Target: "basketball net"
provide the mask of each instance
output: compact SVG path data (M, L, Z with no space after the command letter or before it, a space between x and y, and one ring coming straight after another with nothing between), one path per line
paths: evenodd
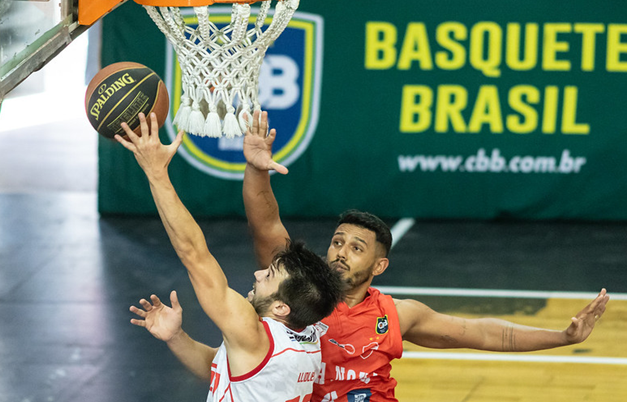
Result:
M149 15L175 49L182 74L182 94L180 104L173 122L179 129L198 136L220 137L224 134L228 139L246 132L247 125L252 124L252 111L261 109L258 99L259 72L267 49L285 29L299 4L299 0L277 0L271 23L263 29L271 7L272 0L262 1L254 23L249 27L251 12L250 4L232 4L231 22L220 30L210 19L210 6L192 7L199 20L196 28L186 24L178 7L159 7L144 5Z

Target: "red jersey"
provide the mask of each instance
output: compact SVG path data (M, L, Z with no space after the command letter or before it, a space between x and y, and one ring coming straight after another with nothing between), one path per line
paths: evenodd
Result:
M392 296L381 294L376 288L369 288L367 296L364 301L351 308L345 303L340 303L330 316L321 321L328 331L321 337L322 363L321 374L314 385L314 393L312 401L317 402L335 401L340 402L365 402L398 401L394 396L394 389L397 383L390 375L391 367L391 360L401 357L403 348L398 315Z

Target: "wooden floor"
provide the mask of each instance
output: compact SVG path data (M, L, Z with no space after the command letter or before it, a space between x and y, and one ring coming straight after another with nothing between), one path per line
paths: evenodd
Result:
M469 402L514 401L526 402L539 401L598 401L617 402L627 400L627 300L612 301L607 312L589 339L583 344L552 350L518 354L479 353L475 351L461 350L445 352L435 352L433 358L405 358L395 361L392 373L398 381L397 396L401 401L413 402L424 401L437 402L462 401ZM497 317L522 324L547 328L562 329L568 322L567 312L577 313L579 305L585 305L587 300L547 300L546 307L531 315L503 315ZM406 344L406 351L427 351L410 344ZM510 361L489 361L493 357L513 359ZM528 358L541 358L548 361L523 361ZM469 354L474 360L461 360L464 354ZM480 317L480 315L458 314L467 317Z
M500 402L504 401L527 402L547 401L553 402L594 401L621 402L627 399L627 366L586 365L559 363L520 363L473 361L460 361L452 362L433 360L420 361L400 360L394 364L393 374L399 383L396 395L399 401L413 402L417 401L442 402Z
M221 336L200 309L188 279L157 217L100 216L97 211L95 187L97 176L93 133L80 129L84 122L73 116L50 123L9 129L0 113L0 402L198 402L206 400L208 385L196 379L179 364L163 343L152 338L145 330L131 325L129 306L153 293L164 297L176 288L184 310L184 328L196 339L217 346ZM596 292L603 286L612 294L627 294L627 223L511 222L451 222L417 222L392 249L390 268L374 284L391 289L404 286L460 291L472 289L527 291ZM408 344L404 358L394 362L393 373L399 383L396 393L400 401L445 402L562 401L627 402L627 365L623 359L627 358L627 300L611 300L607 312L590 339L582 345L526 355L553 358L553 362L520 361L519 355L501 355L510 361L489 361L491 355L464 351L447 351L473 357L465 361L461 355L422 350ZM488 291L484 297L412 295L439 311L471 317L497 316L522 324L562 329L588 300L512 297L491 297ZM245 221L222 219L200 221L214 254L227 271L231 286L243 293L249 290L255 264ZM303 239L322 255L335 225L332 219L309 220L285 219L285 223L294 238ZM614 363L591 363L595 357L608 358ZM439 353L424 356L417 352ZM2 114L11 109L4 104Z

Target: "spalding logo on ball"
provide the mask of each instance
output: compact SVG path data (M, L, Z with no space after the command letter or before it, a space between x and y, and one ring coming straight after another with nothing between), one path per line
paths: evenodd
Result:
M105 137L112 139L116 134L125 135L120 124L125 121L133 131L140 135L140 123L138 115L141 111L148 118L151 112L156 112L159 128L165 123L169 108L169 96L164 83L158 75L149 68L141 64L132 62L120 62L109 65L98 72L91 81L86 89L85 106L88 118L91 124L97 132Z

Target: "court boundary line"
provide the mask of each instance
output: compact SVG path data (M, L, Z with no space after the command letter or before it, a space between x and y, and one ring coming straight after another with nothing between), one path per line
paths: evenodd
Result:
M583 299L587 300L595 298L598 293L590 292L514 290L492 289L443 288L409 287L397 286L374 286L382 292L391 295L419 295L471 297L514 298L541 299ZM620 365L627 366L627 358L576 356L558 356L546 355L471 353L403 351L402 357L408 359L437 360L486 361L517 362L542 363L597 364L606 365ZM411 228L416 223L414 218L402 218L391 229L393 240L391 249L397 244ZM621 293L610 293L610 300L627 300L627 294Z
M392 243L390 249L394 248L394 247L404 236L411 228L415 223L415 218L402 218L395 224L394 224L390 230L392 235Z
M449 360L484 361L526 362L557 363L588 364L617 365L623 365L627 366L627 358L601 357L575 356L558 356L542 355L506 354L460 353L426 352L403 351L402 359Z
M409 295L421 295L477 297L488 297L542 299L591 299L596 297L598 293L588 292L556 291L503 290L493 289L468 289L411 287L391 286L374 286L382 292L392 295L398 294ZM400 241L416 222L415 218L402 218L391 227L392 239L391 249ZM627 300L627 293L610 293L610 299L617 300Z
M389 286L373 286L383 293L391 295L420 295L470 297L514 298L541 299L567 299L586 300L595 298L598 294L593 292L553 291L508 290L500 289L479 289L457 288L440 288ZM627 300L627 294L623 293L614 293L608 292L610 296L610 300Z

